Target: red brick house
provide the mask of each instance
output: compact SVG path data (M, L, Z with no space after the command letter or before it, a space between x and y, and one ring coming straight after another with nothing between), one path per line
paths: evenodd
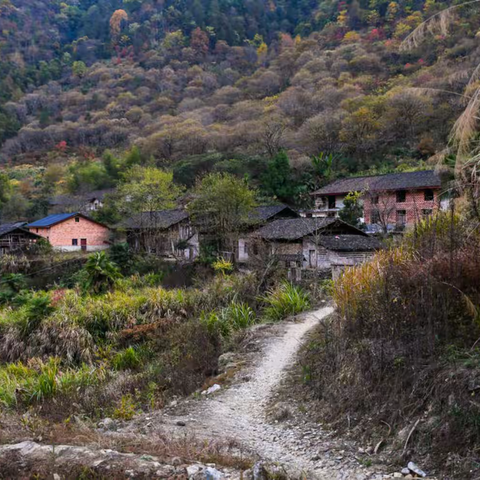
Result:
M49 240L54 249L62 251L95 251L105 249L109 247L109 241L110 231L108 227L80 213L66 213L62 214L53 214L29 224L25 227L31 232L41 236Z
M346 195L351 192L361 192L363 205L363 221L367 226L369 231L382 231L401 230L413 226L417 221L430 215L437 209L448 207L448 200L441 200L442 187L440 178L436 172L431 170L373 176L355 177L338 180L313 193L315 208L303 215L314 217L337 217L339 212L344 206L343 202Z

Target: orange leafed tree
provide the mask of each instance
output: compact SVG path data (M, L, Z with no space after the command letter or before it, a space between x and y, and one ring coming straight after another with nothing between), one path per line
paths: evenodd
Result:
M128 15L126 11L121 9L117 9L112 15L110 19L110 29L112 38L114 38L118 37L121 31L122 20L123 21L128 21Z

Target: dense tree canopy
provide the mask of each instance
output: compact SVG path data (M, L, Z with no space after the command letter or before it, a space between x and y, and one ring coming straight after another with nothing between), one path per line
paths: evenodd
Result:
M81 0L77 2L5 0L0 3L0 162L21 170L22 177L14 187L16 205L22 205L21 194L27 201L28 213L52 195L118 187L126 171L134 165L171 170L176 181L190 188L198 175L221 171L248 178L264 195L303 205L305 193L334 177L356 173L424 168L429 158L445 149L450 129L463 106L461 94L480 54L480 17L474 8L460 10L450 36L429 36L419 48L401 52L400 43L424 18L444 8L445 4L428 1L408 2L279 0L275 1L205 0L155 1ZM332 158L329 166L314 161L319 158ZM18 174L9 169L10 180Z

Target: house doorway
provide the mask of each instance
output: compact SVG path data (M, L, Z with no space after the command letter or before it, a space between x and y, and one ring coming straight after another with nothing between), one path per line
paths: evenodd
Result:
M80 240L81 250L83 251L87 251L87 239L82 239Z

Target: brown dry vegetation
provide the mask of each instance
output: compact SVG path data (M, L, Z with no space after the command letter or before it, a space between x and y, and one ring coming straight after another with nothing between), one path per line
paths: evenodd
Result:
M448 213L422 225L406 239L402 247L378 254L372 262L348 271L336 284L334 296L338 309L330 321L322 325L316 336L304 351L301 361L305 391L316 404L318 416L342 432L349 429L374 445L382 439L400 457L426 455L424 462L429 467L440 466L447 478L477 478L480 416L480 405L477 401L480 375L480 351L478 344L480 329L478 310L480 303L480 246L478 232Z

